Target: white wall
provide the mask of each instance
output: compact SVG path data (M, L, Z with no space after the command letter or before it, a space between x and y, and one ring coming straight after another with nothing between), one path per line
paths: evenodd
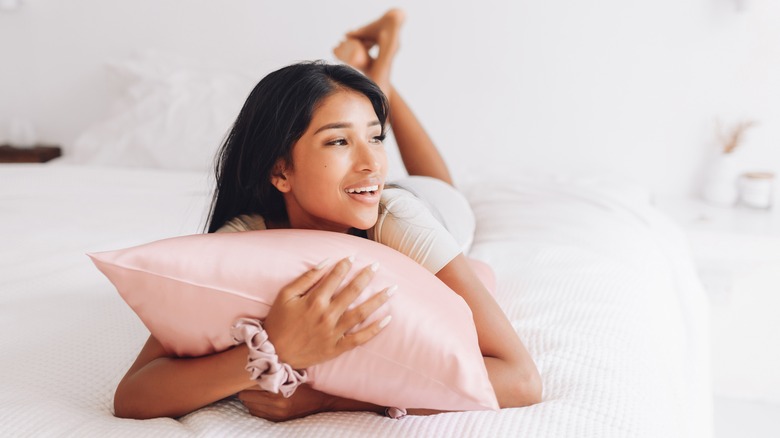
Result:
M7 123L13 115L33 119L43 140L69 146L77 135L105 112L118 91L102 69L104 59L126 56L137 49L156 48L195 57L218 68L256 71L258 76L295 60L330 57L330 49L344 31L374 17L393 4L405 8L409 15L394 80L449 158L456 175L513 173L522 168L580 171L607 170L631 177L660 193L677 194L695 192L699 169L714 141L714 118L733 123L746 118L760 121L741 149L743 168L780 170L780 7L776 0L743 0L746 9L738 13L734 0L597 0L589 3L576 0L487 0L465 4L447 1L313 1L289 2L246 0L219 1L132 0L23 0L19 10L0 13L0 140L7 137Z

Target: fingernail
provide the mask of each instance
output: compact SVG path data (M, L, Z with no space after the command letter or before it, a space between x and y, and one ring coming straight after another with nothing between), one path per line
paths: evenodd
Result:
M379 268L379 262L375 262L370 266L370 270L374 272L377 272Z
M355 261L355 255L352 255L347 258L350 263L354 263Z
M388 297L388 298L393 296L396 292L398 288L398 285L393 285L386 290L385 293Z
M382 329L386 327L390 322L392 318L392 315L388 315L384 319L383 318L379 324L379 328Z
M314 267L314 270L321 270L329 264L330 258L325 258L327 259L322 260L319 264Z

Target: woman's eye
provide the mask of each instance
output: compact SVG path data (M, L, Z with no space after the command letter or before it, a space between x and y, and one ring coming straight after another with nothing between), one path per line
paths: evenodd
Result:
M372 138L371 142L375 144L382 144L385 138L385 135L380 135Z
M340 146L346 145L347 143L346 139L340 138L341 139L336 139L331 141L327 143L327 145Z

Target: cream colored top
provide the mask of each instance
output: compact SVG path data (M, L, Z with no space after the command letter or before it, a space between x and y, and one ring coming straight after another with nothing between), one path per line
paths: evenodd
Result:
M410 257L431 272L435 274L462 252L460 246L441 223L433 215L421 200L408 191L400 188L387 188L382 193L380 201L381 209L376 225L367 230L368 238L392 248ZM235 232L267 229L264 219L259 215L239 215L229 221L215 232Z

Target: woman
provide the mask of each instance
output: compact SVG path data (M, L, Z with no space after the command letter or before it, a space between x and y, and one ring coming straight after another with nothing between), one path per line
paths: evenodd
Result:
M408 174L431 177L453 184L445 164L415 116L390 84L389 75L404 14L392 9L378 20L349 34L334 52L339 59L364 72L373 82L350 67L311 63L292 65L267 75L251 93L221 151L217 171L217 186L210 214L209 232L219 232L281 228L305 228L357 234L392 246L420 262L466 301L471 308L487 370L501 407L527 406L541 400L541 383L536 367L505 315L473 271L458 245L413 196L401 189L384 189L388 163L382 143L388 114ZM249 349L245 344L217 354L196 358L170 358L152 335L117 388L115 399L116 416L136 418L179 416L236 393L252 414L278 422L323 411L356 410L386 413L386 407L330 396L301 384L290 397L260 389L245 371ZM348 285L340 286L352 264L345 258L328 270L321 265L307 272L283 289L260 327L267 335L268 345L274 345L279 361L292 370L303 370L371 340L389 322L388 318L353 332L355 328L391 297L391 291L383 290L350 311L348 307L371 279L375 268L366 267ZM397 234L425 233L426 247L406 246ZM368 55L370 47L380 46L376 60ZM413 410L411 414L425 414L433 411Z

